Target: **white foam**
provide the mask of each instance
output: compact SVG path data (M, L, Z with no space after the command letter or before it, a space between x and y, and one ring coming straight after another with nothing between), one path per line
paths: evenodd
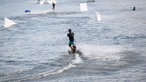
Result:
M90 59L94 59L109 60L120 60L121 59L121 55L119 53L123 50L122 47L118 46L106 45L97 45L83 44L84 45L80 45L80 48L83 53L84 56L90 58Z
M68 65L58 70L57 70L55 74L62 73L64 71L69 69L73 67L77 67L76 66L70 63Z
M75 54L75 59L71 61L73 65L74 64L77 64L82 63L82 59L80 58L79 54Z
M5 17L4 20L4 27L9 27L17 23L15 23L15 22Z
M79 55L80 54L75 54L75 59L73 60L67 65L61 68L53 70L49 72L40 73L39 76L43 76L44 77L57 74L64 72L66 70L68 70L72 68L72 67L76 67L75 63L76 64L82 63L82 61Z
M66 70L68 70L73 67L77 67L76 66L70 63L68 65L63 67L59 69L57 69L47 72L40 73L39 76L43 76L44 77L57 74L64 72Z

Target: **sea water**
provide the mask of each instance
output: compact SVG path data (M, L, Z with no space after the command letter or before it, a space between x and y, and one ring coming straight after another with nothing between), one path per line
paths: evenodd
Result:
M47 4L41 5L37 3L37 0L0 0L0 7L1 10L0 15L0 82L145 82L146 80L146 28L146 9L145 0L128 0L97 0L94 2L87 3L88 11L84 12L80 12L80 8L79 7L80 3L86 3L86 0L63 0L57 1L56 6L55 12L51 12L52 4ZM78 50L82 53L70 54L68 52L68 39L67 34L70 27L75 35L75 43ZM14 21L16 24L8 28L3 28L4 16ZM97 21L96 12L99 12L101 16L101 21ZM31 13L25 13L25 10L31 10ZM137 7L135 11L132 10L133 6Z

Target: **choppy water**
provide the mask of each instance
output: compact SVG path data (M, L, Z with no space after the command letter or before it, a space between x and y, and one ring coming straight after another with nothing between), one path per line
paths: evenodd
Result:
M1 11L0 14L0 81L3 82L98 82L145 82L146 80L146 41L146 9L145 0L135 0L131 1L123 0L96 0L96 2L88 3L88 12L79 12L79 4L82 2L86 2L86 0L63 0L57 2L56 11L53 13L43 13L51 10L51 5L40 5L35 3L35 0L0 0L0 6ZM66 35L68 28L71 28L75 34L75 42L78 48L82 53L72 55L68 53L68 39ZM4 28L3 25L4 17L7 17L16 22L17 24L9 28ZM100 22L96 21L95 11L101 12L102 19ZM30 9L32 13L28 14L24 13L25 9ZM132 7L135 5L136 7L136 11L132 11Z

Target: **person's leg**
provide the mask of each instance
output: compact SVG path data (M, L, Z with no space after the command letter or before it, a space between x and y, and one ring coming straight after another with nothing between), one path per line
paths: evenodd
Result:
M74 45L74 41L70 41L69 43L69 47L71 47L71 45Z
M70 40L69 45L70 48L72 44Z

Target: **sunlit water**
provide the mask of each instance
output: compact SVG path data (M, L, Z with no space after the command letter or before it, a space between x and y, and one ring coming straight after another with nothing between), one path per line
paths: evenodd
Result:
M56 7L56 11L50 14L51 4L40 5L36 3L38 0L0 0L0 7L1 10L0 15L0 81L3 82L98 82L146 82L146 50L146 14L146 0L140 0L139 1L133 0L97 0L94 2L88 3L88 12L80 12L79 7L80 3L86 2L86 0L70 0L66 0L58 1ZM75 34L75 42L79 51L82 53L74 54L68 54L68 43L67 32L68 28L71 28ZM9 28L4 28L3 25L5 16L17 23ZM95 12L99 12L101 15L101 21L97 21ZM23 11L28 9L32 11L28 14ZM136 11L132 11L133 6L136 6Z

